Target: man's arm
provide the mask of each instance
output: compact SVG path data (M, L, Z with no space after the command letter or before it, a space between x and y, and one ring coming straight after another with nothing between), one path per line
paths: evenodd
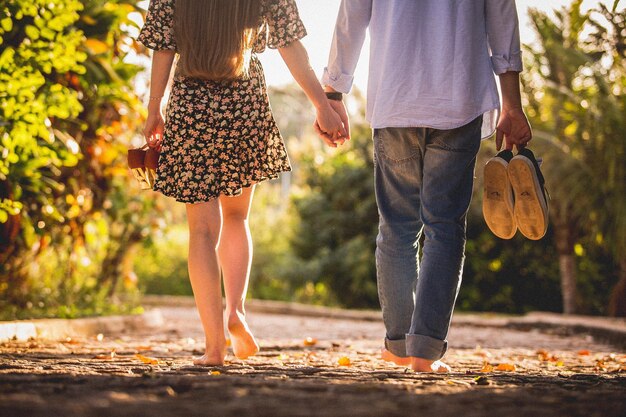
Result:
M328 65L324 70L322 84L327 92L336 92L347 93L351 90L354 78L354 73L361 51L370 20L372 8L372 0L342 0L339 10L330 52ZM342 101L331 100L331 106L340 116L347 131L347 139L350 139L349 117ZM319 129L317 134L324 135Z
M361 51L371 16L372 0L342 0L338 15L331 47L328 65L322 78L322 84L330 87L335 91L346 93L350 91L353 81L353 76Z
M502 102L500 118L496 130L496 149L500 150L504 138L505 149L512 149L514 145L519 149L525 147L532 138L532 131L522 107L520 89L519 73L514 71L509 71L499 75L500 84L502 96Z
M493 70L499 77L502 96L502 108L496 134L496 146L499 151L504 140L506 149L511 149L514 145L520 148L526 146L527 142L531 140L532 134L530 126L522 108L520 90L519 73L523 68L521 57L518 17L514 0L486 0L485 7L486 27L491 55Z

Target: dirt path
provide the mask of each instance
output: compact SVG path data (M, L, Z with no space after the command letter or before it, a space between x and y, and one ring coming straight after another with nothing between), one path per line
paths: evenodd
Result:
M172 416L408 416L549 416L626 417L626 354L584 335L550 334L536 330L522 331L502 328L487 320L476 325L453 325L449 340L451 349L446 359L455 369L452 375L416 374L383 362L378 357L383 330L382 323L374 322L276 315L255 313L250 316L250 324L262 346L261 354L243 363L231 357L225 367L200 369L191 365L191 356L200 353L202 336L195 311L190 308L167 308L162 310L167 323L163 328L134 334L106 334L99 338L57 341L9 342L0 345L0 416ZM339 360L351 362L349 366L339 366Z

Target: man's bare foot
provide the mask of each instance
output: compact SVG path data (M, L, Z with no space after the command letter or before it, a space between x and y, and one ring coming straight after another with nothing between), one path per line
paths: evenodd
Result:
M412 357L410 364L411 369L416 372L441 373L450 373L451 369L448 365L443 362L438 360L434 361L416 357Z
M260 348L254 337L248 327L243 314L238 312L236 312L229 315L228 322L228 330L231 336L231 342L234 354L238 359L245 359L256 354L260 349Z
M194 358L193 364L197 366L221 366L224 364L225 354L212 354L206 353L200 357Z
M394 354L385 348L381 348L381 355L382 359L386 361L395 363L396 365L403 366L410 366L411 364L411 358L409 357L401 357Z

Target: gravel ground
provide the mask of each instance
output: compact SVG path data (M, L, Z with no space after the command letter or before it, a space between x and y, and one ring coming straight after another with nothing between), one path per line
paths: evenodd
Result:
M377 416L435 415L443 416L549 416L626 417L626 353L583 334L541 329L520 330L505 328L489 318L470 324L453 324L449 339L450 350L445 360L454 368L450 375L417 374L381 361L378 355L384 330L381 322L254 313L249 314L250 325L261 345L261 353L243 362L229 355L225 366L208 368L193 367L190 358L201 353L203 336L194 308L162 308L167 323L161 328L132 333L106 334L84 339L14 341L0 344L0 416L152 416Z

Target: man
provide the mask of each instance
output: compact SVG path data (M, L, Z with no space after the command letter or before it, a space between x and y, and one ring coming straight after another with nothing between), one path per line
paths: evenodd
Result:
M506 149L523 148L531 138L531 130L521 106L519 76L522 67L517 14L514 0L343 0L340 7L328 64L322 80L333 106L341 115L347 127L347 115L339 93L349 93L367 28L371 39L366 115L373 129L375 152L375 183L380 222L376 253L378 287L386 333L382 357L418 372L449 372L450 368L440 360L446 352L449 326L461 279L464 256L466 216L472 192L475 161L481 138L490 136L496 128L496 146L499 150L504 140ZM502 100L500 104L494 73L499 76ZM421 260L418 256L418 239L424 234ZM318 130L318 135L337 140L344 140L324 133Z

